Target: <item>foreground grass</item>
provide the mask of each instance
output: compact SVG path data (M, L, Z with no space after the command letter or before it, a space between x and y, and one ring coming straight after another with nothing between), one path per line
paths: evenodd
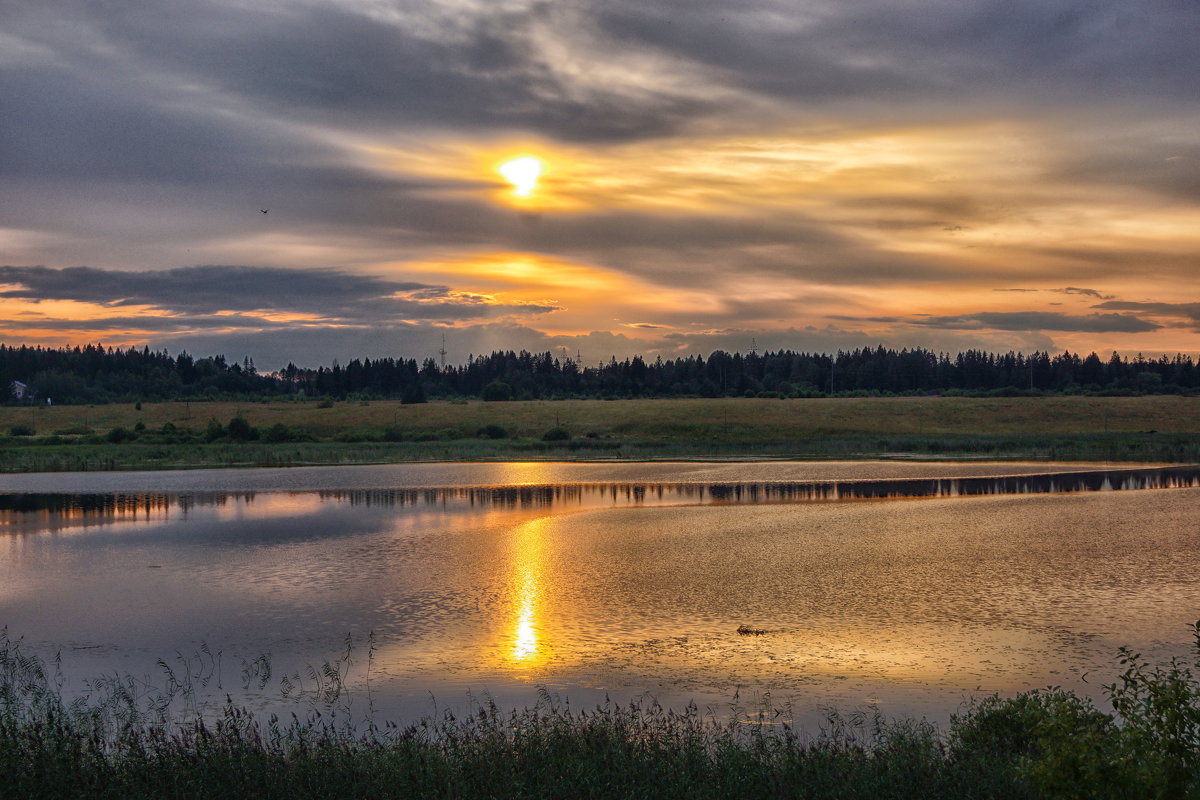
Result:
M424 797L953 798L1200 798L1200 680L1184 660L1153 668L1129 651L1120 653L1125 672L1106 690L1115 713L1100 712L1088 699L1053 688L979 702L953 720L946 734L923 722L829 716L829 725L811 737L778 722L770 710L721 722L692 708L676 713L653 704L605 705L577 712L546 701L531 709L504 713L489 703L467 718L430 718L408 727L336 724L320 717L260 720L230 704L219 718L156 719L121 692L66 704L41 663L5 637L0 643L0 796L31 798L359 798Z
M35 471L177 468L195 466L271 466L437 460L718 457L864 458L883 456L1194 462L1200 460L1200 397L1147 396L1143 397L909 398L585 400L490 403L475 401L403 405L393 402L319 404L315 402L241 403L174 403L44 408L0 407L0 471ZM252 438L242 442L223 431L231 420L242 419ZM557 428L563 438L547 441L544 437Z

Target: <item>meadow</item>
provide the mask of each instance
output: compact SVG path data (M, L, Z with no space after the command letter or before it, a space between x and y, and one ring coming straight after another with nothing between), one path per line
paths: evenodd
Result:
M1200 462L1200 397L1154 395L1135 397L1066 396L997 398L932 397L781 399L751 398L528 401L492 402L464 400L407 405L392 401L177 402L45 407L0 406L0 471L182 468L192 466L272 466L410 461L552 458L854 458L897 457Z

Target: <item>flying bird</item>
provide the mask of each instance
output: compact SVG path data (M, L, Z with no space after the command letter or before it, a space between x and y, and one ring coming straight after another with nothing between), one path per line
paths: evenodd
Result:
M270 209L260 209L262 214L268 214L269 210Z

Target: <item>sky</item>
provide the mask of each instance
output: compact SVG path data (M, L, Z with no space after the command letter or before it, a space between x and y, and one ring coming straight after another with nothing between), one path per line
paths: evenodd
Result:
M379 356L427 358L444 346L450 363L497 349L550 350L586 361L786 348L819 353L868 346L1133 354L1200 353L1200 4L1195 0L477 0L188 0L0 0L0 343L56 346L98 343L253 359L260 370ZM536 158L541 170L532 186L515 186L500 168L517 158Z

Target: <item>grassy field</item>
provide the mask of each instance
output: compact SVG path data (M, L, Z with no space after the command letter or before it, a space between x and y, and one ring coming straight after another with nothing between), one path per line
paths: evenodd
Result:
M42 407L0 407L0 471L377 462L432 459L746 457L860 458L882 456L1026 458L1067 460L1200 461L1200 398L1173 396L1138 397L912 398L582 400L487 403L479 401L402 405L396 402L339 402L323 408L319 402L188 402ZM223 426L240 416L258 437L248 442L205 434L213 420ZM108 435L113 429L136 430L138 434L116 442ZM565 430L562 440L547 442L542 438L554 427ZM281 432L273 443L265 433L273 427Z

